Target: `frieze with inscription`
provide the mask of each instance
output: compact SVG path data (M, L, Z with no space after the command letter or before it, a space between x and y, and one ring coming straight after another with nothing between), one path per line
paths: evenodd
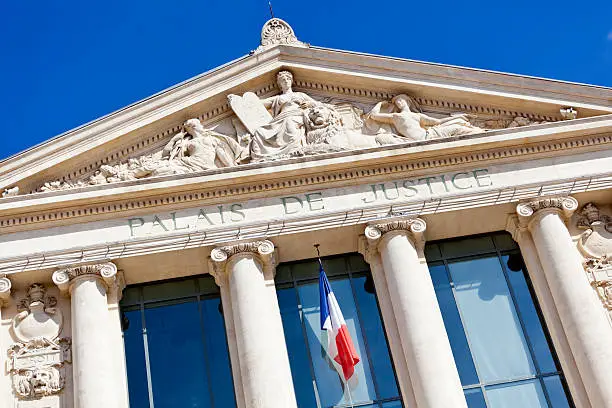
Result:
M443 195L485 189L495 185L489 169L474 169L474 170L419 177L345 188L323 190L299 194L212 206L203 208L129 218L126 222L131 237L141 237L179 231L204 230L213 227L265 219L275 219L303 215L315 214L326 211L334 211L357 208L369 205L389 203L391 204L431 199Z

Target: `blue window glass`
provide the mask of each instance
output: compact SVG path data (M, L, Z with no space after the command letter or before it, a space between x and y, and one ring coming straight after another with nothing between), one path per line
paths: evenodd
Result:
M465 238L428 244L425 256L431 257L430 272L469 408L539 407L565 408L573 406L540 315L520 253L507 234L495 234L473 238Z
M164 407L216 408L236 406L225 332L218 291L211 278L200 278L131 288L127 289L122 305L128 381L131 408Z
M329 360L325 350L327 341L322 335L320 326L318 275L318 263L310 261L281 265L283 273L277 281L277 293L290 360L294 385L299 408L326 408L345 406L400 408L402 405L372 282L367 266L352 255L325 259L323 263L335 295L338 301L360 360L355 369L355 374L346 386Z

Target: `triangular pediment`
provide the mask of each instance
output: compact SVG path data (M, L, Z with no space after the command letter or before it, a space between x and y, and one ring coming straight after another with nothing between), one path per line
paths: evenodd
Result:
M576 116L578 121L612 113L612 90L607 88L480 70L313 47L297 40L288 26L281 32L270 31L270 22L263 28L261 46L255 52L102 118L59 136L29 150L0 162L0 189L6 197L104 186L168 176L225 173L225 169L265 162L280 164L292 158L384 149L426 142L443 144L457 139L483 137L505 130L517 140L516 133L537 126L556 126L549 134L562 131ZM286 70L293 74L293 91L306 97L295 99L293 119L278 104L282 94L277 81L277 73ZM403 95L411 113L423 115L422 129L414 129L414 116L412 124L402 123L396 96ZM202 155L176 163L171 162L192 147L204 149ZM196 118L202 129L190 130L185 128L185 121ZM189 147L188 139L210 140L201 146ZM610 126L609 120L591 126ZM235 103L228 102L228 95L236 95ZM284 150L279 144L297 144ZM311 112L316 104L324 112ZM292 135L287 126L299 127ZM254 150L253 146L258 140L262 146ZM268 104L260 104L267 98L273 98Z

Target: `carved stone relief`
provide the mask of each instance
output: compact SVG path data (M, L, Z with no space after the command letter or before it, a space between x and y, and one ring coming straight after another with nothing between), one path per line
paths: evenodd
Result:
M70 350L70 340L59 337L61 333L63 324L63 317L61 311L57 306L57 301L55 297L47 296L45 286L36 282L28 288L27 296L18 303L18 314L12 319L11 328L12 335L18 342L8 349L7 369L11 377L14 392L18 400L33 401L46 397L59 394L64 389L66 376L65 365L71 363Z
M460 113L443 116L423 113L418 103L408 95L400 94L387 101L382 101L370 106L344 101L320 101L305 93L293 90L294 79L292 73L285 70L278 73L276 79L281 93L262 99L250 91L242 95L228 95L229 104L235 115L231 120L231 126L216 126L214 130L205 128L198 119L190 119L183 124L182 129L169 140L163 149L113 165L103 165L92 175L85 179L72 181L54 181L45 183L39 191L51 191L168 175L184 174L256 162L273 161L293 157L375 147L386 145L435 139L448 139L485 132L490 129L525 126L538 123L525 118L483 120L473 116Z
M584 267L591 284L597 292L604 306L607 309L612 312L612 217L602 213L598 207L592 203L587 203L578 213L576 219L576 226L584 230L578 241L578 247L584 258Z

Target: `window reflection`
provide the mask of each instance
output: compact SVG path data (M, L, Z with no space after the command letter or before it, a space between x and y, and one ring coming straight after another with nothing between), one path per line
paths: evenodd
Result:
M236 406L223 319L220 309L218 290L207 278L201 278L127 289L131 292L122 305L124 313L129 322L124 333L130 402L130 408L152 407L163 408L185 407L196 408L215 408Z
M323 264L340 306L361 361L355 368L355 374L346 387L328 358L322 345L328 341L321 338L319 309L318 264L311 261L281 265L283 273L279 281L277 274L277 293L290 360L294 385L299 408L309 408L346 406L398 408L402 406L384 332L369 270L359 256L351 255L324 259Z
M429 244L426 250L432 279L466 397L469 408L539 407L567 408L573 406L568 397L565 384L537 307L520 253L507 234L495 234L490 236L462 239Z

